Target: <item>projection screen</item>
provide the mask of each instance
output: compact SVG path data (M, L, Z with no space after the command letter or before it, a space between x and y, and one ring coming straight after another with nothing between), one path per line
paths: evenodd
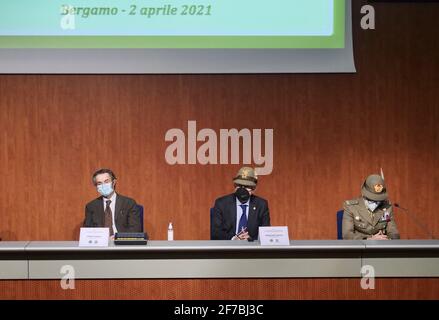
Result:
M351 0L345 0L131 0L15 0L2 2L0 6L0 73L83 74L203 73L302 73L355 72L352 43Z

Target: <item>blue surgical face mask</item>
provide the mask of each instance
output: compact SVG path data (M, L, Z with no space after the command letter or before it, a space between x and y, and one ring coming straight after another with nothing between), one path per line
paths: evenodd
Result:
M112 182L108 182L97 186L97 190L102 196L106 197L110 195L114 190L113 188L113 184Z
M365 198L366 205L371 212L374 212L381 203L381 201L374 201L366 199Z

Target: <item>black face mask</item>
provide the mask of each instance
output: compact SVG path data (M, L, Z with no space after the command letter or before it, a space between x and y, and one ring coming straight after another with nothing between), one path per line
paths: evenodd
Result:
M246 188L242 187L238 187L235 192L235 195L237 198L241 203L245 203L249 200L250 196L250 193L248 192Z

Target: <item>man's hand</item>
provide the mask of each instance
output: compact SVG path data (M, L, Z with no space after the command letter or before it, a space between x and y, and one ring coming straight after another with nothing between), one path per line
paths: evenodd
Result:
M247 231L244 232L239 234L238 237L239 240L246 240L250 237Z
M368 238L368 240L389 240L387 235L383 234L382 230L379 231L379 232L371 237Z
M246 228L244 229L232 238L232 240L246 240L250 237Z

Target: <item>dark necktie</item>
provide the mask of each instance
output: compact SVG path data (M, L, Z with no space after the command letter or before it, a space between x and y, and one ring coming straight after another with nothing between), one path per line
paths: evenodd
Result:
M106 207L104 213L105 218L104 227L105 227L109 228L110 234L111 237L113 234L113 224L112 213L110 205L111 204L111 200L107 200L106 203Z
M246 213L247 205L243 205L245 204L239 206L242 208L242 214L239 222L238 229L238 233L242 231L242 229L247 227L247 218Z

